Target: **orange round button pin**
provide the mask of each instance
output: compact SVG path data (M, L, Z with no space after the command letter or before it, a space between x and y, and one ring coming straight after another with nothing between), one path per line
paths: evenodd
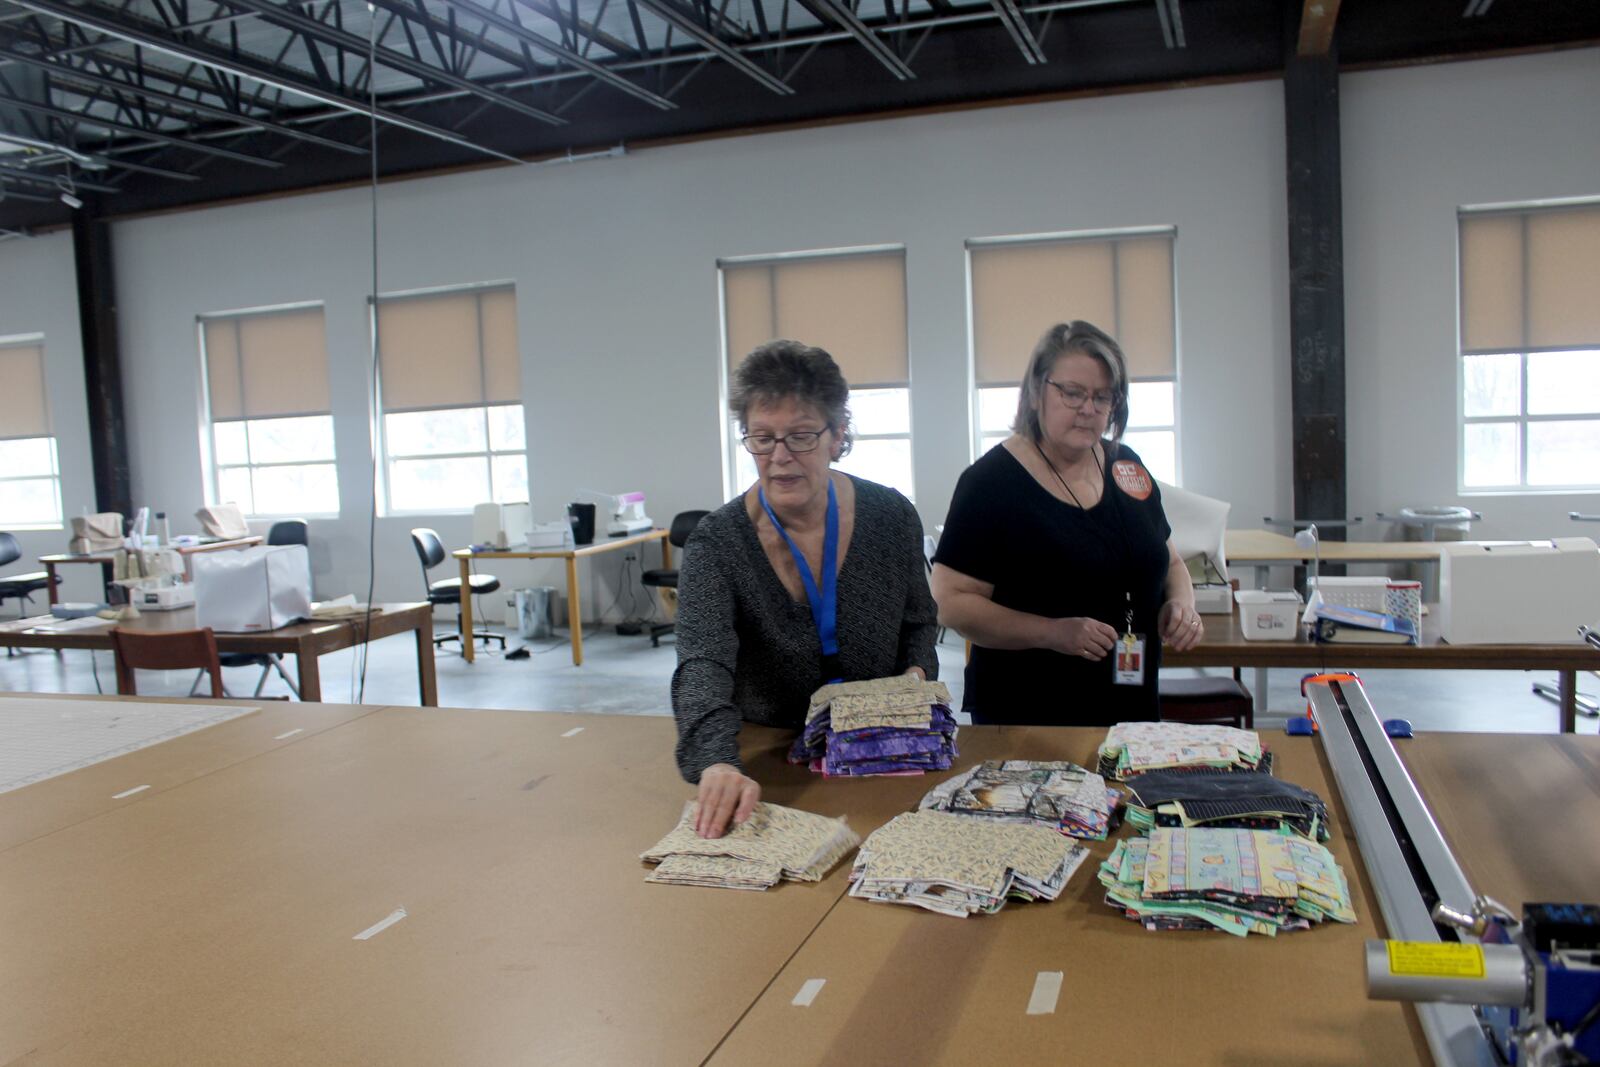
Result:
M1112 476L1119 488L1136 500L1146 500L1153 492L1153 481L1147 471L1137 462L1125 459L1115 461L1112 466Z

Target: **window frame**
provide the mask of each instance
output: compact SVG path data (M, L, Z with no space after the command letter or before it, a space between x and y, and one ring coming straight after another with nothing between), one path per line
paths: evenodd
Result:
M274 416L261 418L215 419L212 413L210 372L205 333L207 323L234 322L253 316L316 310L323 314L324 337L326 337L326 304L321 301L301 301L284 304L205 313L196 316L197 349L200 367L201 461L206 469L205 499L213 505L227 502L221 487L223 471L245 470L251 475L251 510L243 510L246 519L269 521L287 518L336 519L343 513L339 487L337 445L337 424L331 410L325 415ZM250 424L274 421L279 418L300 418L319 417L328 419L333 451L326 459L236 464L219 462L215 427L227 423L243 424L246 455L250 454ZM258 469L285 467L314 467L329 466L333 469L336 507L333 511L313 511L304 509L282 512L255 511L254 472Z
M532 496L532 469L530 464L526 420L526 399L521 394L519 373L519 395L516 401L430 408L410 408L394 412L386 411L383 402L381 347L378 314L381 303L469 294L477 295L503 290L511 293L515 308L516 284L512 279L394 291L367 298L369 350L372 361L370 409L372 444L380 472L377 489L380 515L386 517L416 517L472 515L474 508L400 508L394 504L393 467L395 460L482 458L486 466L490 501L494 500L494 457L522 455L529 482L528 497ZM420 411L473 411L481 413L484 423L484 451L391 455L386 415L414 413ZM515 406L521 410L524 431L522 450L495 451L489 421L489 408ZM478 305L480 344L482 337L482 301ZM518 320L517 327L520 348L521 324Z
M1600 477L1589 483L1554 485L1529 483L1529 427L1542 422L1600 422L1600 410L1543 415L1529 413L1529 357L1547 353L1590 352L1593 359L1600 360L1600 345L1566 344L1551 346L1527 345L1530 290L1527 222L1531 216L1566 210L1600 207L1600 198L1578 198L1464 206L1456 211L1455 274L1456 295L1455 318L1455 401L1456 489L1460 497L1588 495L1600 490ZM1471 217L1514 216L1522 222L1522 262L1520 266L1520 299L1523 312L1521 345L1466 349L1465 334L1467 278L1463 254L1463 223ZM1518 410L1515 414L1466 415L1467 361L1473 357L1516 356L1519 362ZM1517 482L1494 485L1467 485L1467 428L1477 425L1510 425L1517 432Z
M724 491L728 500L739 496L754 483L743 482L740 476L741 456L748 455L743 446L737 418L728 411L732 374L728 319L727 269L775 263L853 258L863 256L896 255L900 257L902 284L907 286L907 315L909 320L909 286L905 265L906 249L903 244L880 244L840 248L728 257L719 257L716 261L718 299L719 365L719 397L725 425L722 453ZM904 433L861 433L857 423L852 426L854 442L905 440L910 461L908 498L914 502L917 481L911 374L910 333L907 323L907 380L902 382L851 382L850 392L897 390L905 394L907 429Z
M64 506L58 435L54 431L48 383L45 335L40 332L0 337L0 349L17 348L37 348L39 352L43 411L46 425L51 432L36 436L11 438L16 441L42 440L48 442L51 473L46 475L37 474L15 475L0 472L0 482L49 481L55 501L55 518L53 522L37 523L12 522L0 515L0 528L17 531L42 531L65 530L67 523Z
M1183 473L1181 381L1183 362L1181 318L1178 285L1178 227L1161 225L1122 228L1056 232L967 239L964 245L966 263L967 372L969 407L969 462L974 462L987 451L983 442L987 434L982 423L981 390L1021 387L1021 379L978 385L976 314L974 306L973 251L979 249L1023 245L1094 242L1109 242L1114 246L1123 240L1163 236L1169 238L1171 246L1171 289L1173 336L1173 373L1169 375L1130 377L1129 384L1170 383L1173 391L1172 424L1129 425L1129 432L1172 432L1174 455L1173 485L1182 486ZM1120 291L1115 298L1120 305Z

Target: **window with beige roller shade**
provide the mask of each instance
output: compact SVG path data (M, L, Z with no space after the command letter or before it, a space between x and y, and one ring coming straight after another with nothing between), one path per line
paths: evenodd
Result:
M319 306L201 318L201 324L211 419L217 421L322 415L330 413L328 359L323 308Z
M0 345L0 382L6 383L0 391L0 441L52 436L48 397L45 386L43 348L40 344L29 343L17 345Z
M378 308L378 337L382 406L385 413L473 407L520 402L520 368L514 290L510 288L462 290L382 299Z
M969 241L968 245L971 283L971 324L975 376L979 387L1018 384L1036 343L1049 326L1071 320L1088 320L1118 339L1128 359L1130 376L1135 380L1171 379L1176 373L1176 335L1173 290L1173 233L1141 231L1130 235Z
M905 387L910 380L907 332L904 250L864 253L841 253L752 261L720 261L724 290L725 337L730 372L756 347L774 339L792 339L826 350L836 360L852 388Z
M1464 212L1460 217L1460 321L1462 354L1540 350L1590 349L1600 347L1600 264L1600 203L1508 211Z

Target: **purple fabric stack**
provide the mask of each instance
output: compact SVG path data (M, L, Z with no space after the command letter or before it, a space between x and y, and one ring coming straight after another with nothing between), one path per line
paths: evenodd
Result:
M905 676L850 683L836 683L820 688L812 699L806 726L789 753L790 762L808 764L812 770L831 776L914 774L949 768L957 754L955 743L957 725L948 704L949 694L944 684Z

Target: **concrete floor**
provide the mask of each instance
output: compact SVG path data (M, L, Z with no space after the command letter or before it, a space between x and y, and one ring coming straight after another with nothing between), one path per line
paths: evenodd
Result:
M526 643L533 654L526 660L507 660L498 649L480 653L472 666L446 645L436 659L441 704L458 707L575 711L623 714L670 714L669 683L677 656L670 636L654 649L646 636L622 636L597 628L585 638L585 666L573 667L566 639ZM1410 718L1417 729L1493 732L1554 732L1557 728L1557 707L1530 692L1532 681L1555 681L1551 673L1491 671L1367 671L1362 677L1369 696L1381 716ZM89 693L116 690L111 653L30 651L0 658L0 691ZM379 704L414 704L418 697L413 643L407 637L381 640L371 647L362 701ZM351 650L322 658L323 700L332 703L356 702L359 692L359 658ZM1270 711L1257 713L1258 729L1275 730L1303 704L1297 692L1300 671L1274 670L1270 677ZM139 684L144 695L186 695L194 676L187 672L142 672ZM960 706L962 643L951 634L940 647L941 672ZM225 671L229 693L249 697L260 673L255 667ZM273 674L262 696L285 696L287 687ZM1597 733L1597 719L1579 716L1579 733ZM1579 692L1600 690L1593 675L1580 675ZM513 637L508 644L513 649L524 643Z

